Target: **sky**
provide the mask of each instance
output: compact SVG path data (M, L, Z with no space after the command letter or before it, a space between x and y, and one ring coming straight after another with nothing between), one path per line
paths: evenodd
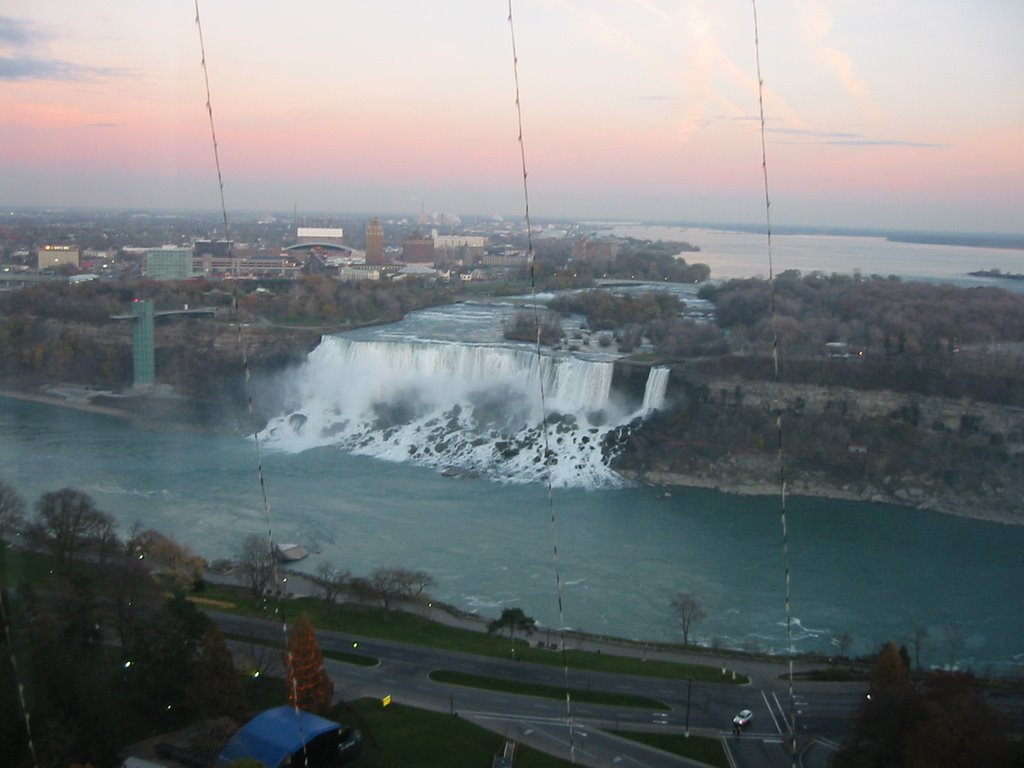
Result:
M427 211L522 219L525 204L508 0L246 0L200 0L199 8L225 200L228 210L395 215ZM1024 9L1019 0L762 0L757 5L771 220L781 225L1023 233L1024 226ZM530 216L736 223L764 223L765 209L753 3L745 0L512 0ZM194 0L5 0L0 5L0 206L219 209L220 200Z

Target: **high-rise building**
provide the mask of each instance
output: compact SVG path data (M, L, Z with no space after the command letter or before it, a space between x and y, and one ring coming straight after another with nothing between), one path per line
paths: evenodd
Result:
M371 219L366 228L365 237L365 260L366 264L381 264L385 263L384 252L384 235L382 226L379 218L375 217Z
M170 246L165 246L159 249L151 249L146 251L144 273L147 278L157 280L187 280L193 278L193 249Z

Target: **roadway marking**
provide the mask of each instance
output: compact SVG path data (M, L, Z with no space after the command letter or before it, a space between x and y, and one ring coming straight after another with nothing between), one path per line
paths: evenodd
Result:
M790 725L786 716L785 711L782 706L778 699L777 695L773 691L772 695L774 699L780 715L783 721L786 725L788 731Z
M782 734L782 730L777 720L773 711L770 703L763 689L761 694L770 716L779 734Z

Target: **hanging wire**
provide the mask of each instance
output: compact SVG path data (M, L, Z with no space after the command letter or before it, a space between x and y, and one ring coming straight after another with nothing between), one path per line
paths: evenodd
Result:
M793 768L797 765L796 716L794 689L794 661L795 649L793 644L791 590L791 575L789 557L789 536L786 506L786 481L782 410L780 405L776 412L777 458L785 583L785 605L788 654L789 738ZM755 52L758 87L759 119L765 206L769 279L770 310L773 330L772 347L774 382L779 385L779 340L776 305L775 280L772 247L772 234L766 146L766 135L764 101L764 83L761 69L756 0L752 0Z
M11 633L11 627L5 603L7 595L7 590L0 590L0 620L3 624L6 643L10 652L10 661L12 668L13 680L17 689L18 699L24 722L26 732L27 744L31 758L31 764L34 768L38 768L38 760L32 735L30 711L25 696L24 686L21 680L21 675L17 662L15 648Z
M273 583L279 595L278 609L281 619L282 637L287 670L292 668L292 655L289 642L289 631L280 596L281 575L274 547L271 502L267 492L263 468L259 431L252 394L251 373L239 307L237 271L236 280L232 281L232 302L238 347L241 353L244 376L246 401L257 462L257 474L267 529L267 549L272 565ZM201 50L201 59L206 92L206 107L208 115L219 189L224 236L228 251L229 264L234 263L224 191L224 187L216 135L204 40L200 18L199 1L195 0L195 19ZM297 723L303 743L303 750L305 754L306 746L299 714L296 677L290 674L289 678Z
M522 173L524 201L524 218L527 234L527 258L529 266L531 298L536 334L536 351L543 438L544 474L550 519L553 548L552 556L558 609L560 646L565 692L566 715L571 763L576 764L575 751L574 728L565 637L565 623L561 580L557 528L551 472L550 468L553 454L550 447L541 345L541 326L536 287L536 268L533 248L530 218L528 180L525 146L523 134L517 49L513 17L512 0L508 0L508 20L511 39L518 135Z

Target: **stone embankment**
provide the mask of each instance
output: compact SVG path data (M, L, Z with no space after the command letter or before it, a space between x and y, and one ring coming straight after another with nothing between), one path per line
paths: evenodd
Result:
M901 434L905 440L875 444L847 442L822 452L833 466L792 469L803 446L786 444L787 494L893 504L1010 524L1024 524L1024 409L963 400L879 391L727 379L691 381L676 380L670 395L677 405L696 398L719 413L770 414L783 413L792 418L809 417L849 426L863 423L898 425L898 430L889 429L884 435ZM619 471L627 478L658 486L691 486L749 495L776 495L780 493L779 453L774 441L759 448L716 453L691 449L682 435L655 435L642 462L625 461ZM917 449L926 444L934 457L933 465L886 469L901 463L886 455ZM948 481L949 468L970 480Z

